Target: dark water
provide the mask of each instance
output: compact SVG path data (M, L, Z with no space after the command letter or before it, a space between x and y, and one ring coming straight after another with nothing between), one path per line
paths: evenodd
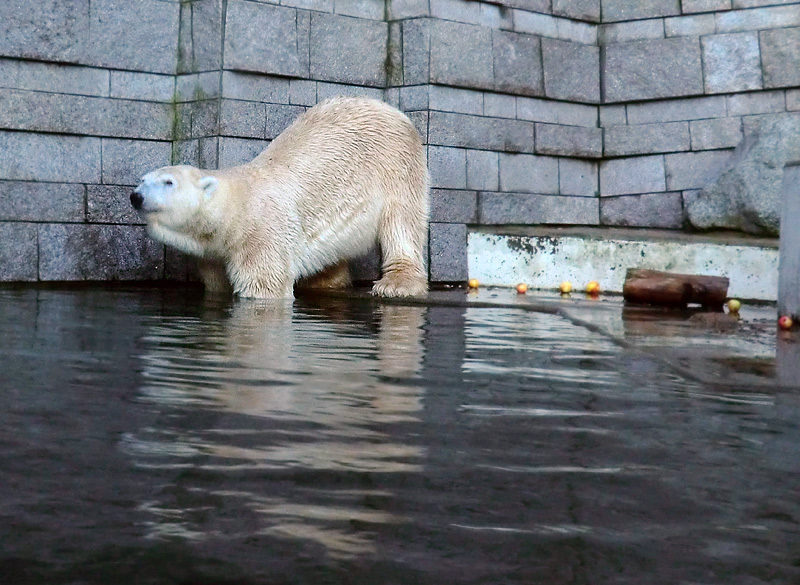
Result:
M0 289L0 582L18 584L502 584L750 584L800 582L800 402L797 396L760 392L718 395L557 316L511 309L387 306L357 300L301 299L292 308L254 303L214 304L190 289L122 289L108 290Z

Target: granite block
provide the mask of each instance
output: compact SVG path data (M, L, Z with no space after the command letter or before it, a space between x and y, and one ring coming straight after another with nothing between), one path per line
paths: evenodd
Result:
M597 225L599 221L599 199L595 198L532 194L506 193L482 193L479 194L479 223L486 225L511 225L515 224L536 225L548 224L559 225Z
M727 150L706 151L670 154L665 156L666 177L667 181L666 188L670 191L674 191L694 189L701 189L717 178L730 158L731 152Z
M596 23L600 21L601 9L601 0L552 0L552 10L554 15Z
M90 0L42 0L35 2L0 2L0 54L6 56L20 57L53 61L78 62L85 58L86 40L89 36L89 12Z
M559 176L558 159L553 157L519 154L499 154L500 191L509 192L517 192L547 194L559 194Z
M603 142L602 129L598 128L537 123L535 127L535 152L545 154L587 158L597 158L603 155Z
M664 159L663 155L655 155L607 160L600 163L600 192L602 196L659 192L666 190Z
M547 97L572 101L588 103L597 103L600 99L600 51L598 47L550 39L542 39L542 52L544 72L544 89Z
M293 79L289 81L289 99L288 103L293 105L312 106L317 103L317 82L312 80Z
M313 12L311 16L310 51L310 75L313 79L360 85L383 87L386 83L386 51L388 43L388 26L385 22Z
M715 18L713 14L701 14L697 15L668 18L664 20L665 37L682 36L698 36L711 35L715 33L716 27Z
M718 33L750 31L800 26L800 10L795 6L777 6L747 10L736 10L728 12L719 12L715 15L716 19L716 29Z
M599 106L599 118L601 127L605 127L615 125L623 125L627 124L627 114L625 105L616 105L612 106Z
M20 181L0 181L0 221L37 221L80 222L85 221L85 190L83 185L77 184L24 182Z
M690 147L689 122L670 122L666 123L637 125L611 126L604 128L604 155L609 156L623 156L688 151Z
M431 223L429 232L430 280L434 282L456 282L465 281L468 277L467 254L467 229L465 224L443 223Z
M681 192L662 193L606 197L602 198L600 202L600 223L605 226L624 227L635 227L673 229L681 229L683 222L683 209Z
M226 69L250 71L305 78L309 76L309 20L308 13L298 13L297 9L239 0L229 0L226 13L224 51L224 65Z
M738 92L762 88L761 63L758 34L748 32L746 33L724 34L706 36L701 39L702 48L705 91L708 94Z
M540 39L531 35L512 32L495 30L492 34L492 44L494 67L494 88L498 91L523 95L539 96L544 95L541 46Z
M430 8L428 0L388 0L387 5L387 12L390 21L394 21L425 16L430 16Z
M25 282L36 281L38 277L38 265L37 224L17 222L0 222L0 281L7 282Z
M220 104L219 131L220 135L238 137L263 139L267 137L265 133L266 118L265 105L261 103L228 99L223 99Z
M634 20L677 15L681 13L680 0L603 0L602 5L602 16L603 22L610 22Z
M700 120L690 122L691 144L693 150L708 150L734 147L740 143L743 137L741 118L736 117L718 119Z
M710 12L728 10L731 8L731 0L681 0L682 9L683 13L687 14L691 13Z
M175 98L175 80L174 76L124 71L110 71L110 96L116 98L147 101L170 102Z
M404 106L404 110L429 108L435 110L458 113L479 115L483 114L483 103L484 97L483 92L440 86L416 86L419 88L428 89L429 99L427 105L419 94L423 92L417 91L417 97L413 100L414 104L421 107L408 107L408 94L404 91L418 88L402 88L401 93L401 102Z
M381 100L384 94L384 90L380 88L340 84L321 81L317 83L317 101L321 102L334 97L366 97Z
M514 31L543 37L558 38L558 25L559 19L549 15L525 10L514 10L513 15Z
M10 129L82 135L109 136L163 140L171 140L173 127L173 110L170 104L130 100L126 100L4 89L0 89L0 127Z
M385 4L383 0L334 0L334 12L341 15L372 20L384 20Z
M143 175L153 170L171 164L172 144L168 142L144 141L109 139L102 139L102 171L101 178L103 184L128 185L137 185Z
M627 118L629 124L640 124L692 120L710 118L724 118L727 113L725 96L709 96L711 97L692 98L644 103L627 104Z
M289 104L290 88L290 80L282 78L249 73L230 71L222 71L222 98L282 104Z
M533 98L518 97L516 101L517 117L522 120L527 120L547 123L589 127L596 127L598 122L598 106L552 101Z
M784 92L780 90L776 91L763 91L759 92L726 96L726 100L729 116L753 115L758 114L779 113L784 111L786 103Z
M445 21L434 20L430 24L430 81L439 84L466 87L473 89L492 89L494 85L492 31L483 27Z
M153 280L162 278L164 271L164 246L148 236L142 226L131 226L87 224L38 224L39 253L39 280L46 281L116 280Z
M596 162L566 158L558 158L559 172L559 192L563 195L593 197L599 195L598 182L598 166Z
M133 207L130 201L131 187L116 185L86 185L86 219L92 223L108 223L130 225L143 225L144 221L140 215Z
M430 201L430 221L434 223L459 223L466 224L477 223L477 195L475 191L445 189L432 189Z
M219 138L219 168L227 168L249 162L264 150L268 146L270 141L266 140L246 139L224 136Z
M467 177L467 189L495 191L498 190L499 180L498 152L476 150L466 150Z
M795 87L800 85L800 38L800 27L759 32L762 55L762 63L764 74L764 84L765 88L788 87ZM800 15L800 7L794 6L796 13Z
M638 20L600 25L599 37L601 45L609 45L634 41L638 40L659 39L663 39L665 35L664 20L660 18L656 19Z
M512 96L500 94L488 93L483 94L483 114L487 116L506 118L516 118L516 98Z
M265 138L270 139L275 138L293 122L298 117L305 112L305 108L301 106L266 104L266 125Z
M431 23L429 19L420 18L402 22L402 60L402 84L407 86L425 84L429 83L431 79L430 67L431 47Z
M431 187L454 189L466 189L467 184L466 165L466 151L462 149L433 146L428 146L428 164L431 177Z
M126 2L118 0L91 0L88 4L89 11L88 35L83 41L84 60L91 64L111 68L155 73L174 74L178 66L178 39L180 8L178 3L162 2L158 0L140 0L136 2Z
M428 140L430 144L515 152L533 152L534 146L533 124L525 121L496 118L432 111L430 117Z
M0 131L0 179L55 182L100 183L101 177L101 142L100 138L75 136Z
M703 93L703 81L699 40L692 37L674 37L669 39L641 41L606 46L602 74L604 78L603 99L607 102L615 102L695 95Z
M70 65L0 58L0 78L2 87L16 89L103 97L109 95L109 80L110 74L108 70ZM172 79L166 75L163 79Z
M800 88L795 90L790 90L786 92L786 106L787 110L792 111L796 111L800 110Z

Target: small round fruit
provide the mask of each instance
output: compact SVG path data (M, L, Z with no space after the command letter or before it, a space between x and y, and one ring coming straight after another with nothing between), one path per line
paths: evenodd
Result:
M477 289L479 286L479 282L478 280L473 278L468 280L468 287L472 289Z
M778 324L781 329L787 330L792 328L793 324L793 320L789 316L785 315L778 318Z
M561 293L566 294L572 292L572 285L569 281L565 281L561 283L560 288Z
M524 283L519 283L516 287L518 294L524 294L526 293L528 289L528 285Z
M738 313L741 307L741 303L739 300L735 299L730 299L727 303L728 308L730 313Z
M598 282L593 280L588 283L586 287L586 292L591 295L594 295L599 294L600 290L600 286Z

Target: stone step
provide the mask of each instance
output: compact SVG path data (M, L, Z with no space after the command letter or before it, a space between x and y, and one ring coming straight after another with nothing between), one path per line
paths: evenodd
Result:
M511 286L524 282L534 289L557 289L561 281L570 280L576 290L582 290L589 281L596 280L604 292L621 293L627 268L645 268L678 273L723 276L730 278L729 296L749 300L776 301L778 286L778 239L760 238L722 233L697 235L659 230L608 229L589 228L496 227L471 230L468 236L468 262L469 278L476 278L484 285Z

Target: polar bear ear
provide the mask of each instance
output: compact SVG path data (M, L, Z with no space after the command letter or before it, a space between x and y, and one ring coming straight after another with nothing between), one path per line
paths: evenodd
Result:
M198 185L203 191L205 197L207 198L211 196L218 187L218 179L213 176L206 176L199 179Z

